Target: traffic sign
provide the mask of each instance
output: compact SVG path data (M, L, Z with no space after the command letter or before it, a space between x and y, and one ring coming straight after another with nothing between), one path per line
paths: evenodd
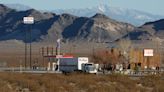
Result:
M152 49L144 49L144 55L145 57L154 56L154 50Z
M34 24L34 17L24 17L23 19L23 23L26 24Z

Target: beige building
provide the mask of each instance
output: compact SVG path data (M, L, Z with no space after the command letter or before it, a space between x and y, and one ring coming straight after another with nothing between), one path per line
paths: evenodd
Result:
M144 51L142 50L130 50L129 56L130 60L131 69L134 69L136 65L137 66L138 66L142 69L148 68L148 67L153 69L154 68L155 70L156 67L160 67L160 63L161 59L160 54L156 52L154 52L154 55L149 57L145 57L144 55Z

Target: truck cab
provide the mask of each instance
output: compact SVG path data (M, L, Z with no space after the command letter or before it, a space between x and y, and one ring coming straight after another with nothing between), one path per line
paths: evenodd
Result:
M87 73L97 73L98 72L96 67L95 64L91 63L85 63L87 64L83 64L83 71Z

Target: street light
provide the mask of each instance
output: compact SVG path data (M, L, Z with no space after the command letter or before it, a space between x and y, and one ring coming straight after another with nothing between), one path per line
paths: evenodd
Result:
M23 17L23 23L26 24L30 25L34 24L34 17L28 16L30 17ZM25 31L25 69L27 65L26 66L27 60L27 33ZM31 64L31 28L30 31L30 69L32 65Z
M57 63L58 67L58 71L60 71L59 69L60 59L61 54L60 56L61 43L61 39L57 39L57 48L56 46L57 50L56 48L57 52L57 57L56 58L58 59Z

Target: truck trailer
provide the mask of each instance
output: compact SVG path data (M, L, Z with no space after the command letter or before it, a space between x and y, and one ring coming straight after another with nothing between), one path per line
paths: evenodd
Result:
M59 61L59 71L61 71L65 73L69 73L73 72L78 71L89 73L97 73L97 69L95 65L96 64L90 63L89 64L89 60L88 57L81 57L77 58L60 58Z

